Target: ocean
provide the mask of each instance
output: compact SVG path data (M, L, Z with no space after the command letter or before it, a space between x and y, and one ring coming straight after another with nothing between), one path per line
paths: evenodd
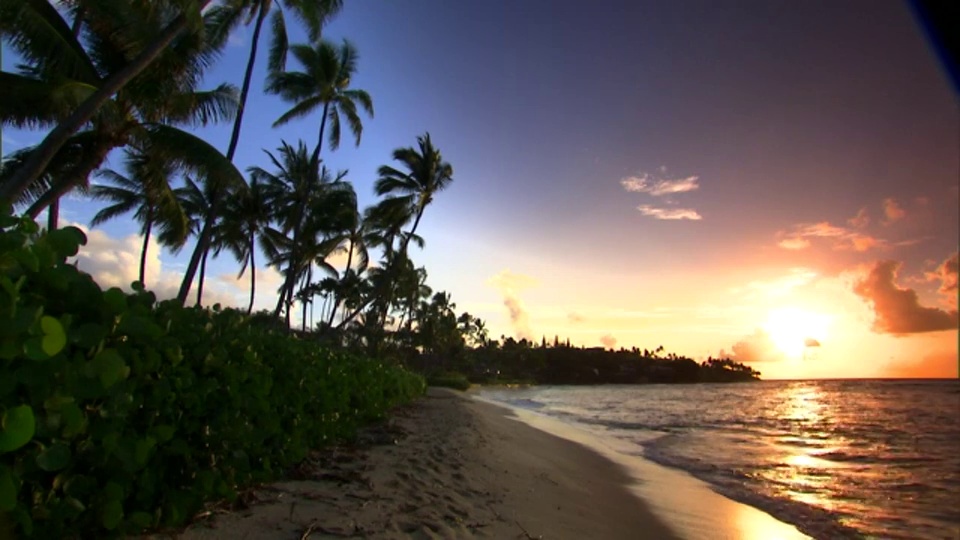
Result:
M552 417L602 438L616 439L617 450L685 471L707 483L719 494L757 508L815 538L960 539L960 380L947 380L863 380L773 381L731 384L500 388L482 388L480 398Z

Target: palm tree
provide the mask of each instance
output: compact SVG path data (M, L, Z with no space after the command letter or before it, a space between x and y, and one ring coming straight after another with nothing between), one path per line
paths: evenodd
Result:
M417 138L419 150L411 147L396 149L393 154L394 160L399 161L408 170L404 172L388 165L381 166L378 172L380 176L375 185L376 195L387 196L398 204L402 204L410 208L413 224L408 234L402 242L400 251L406 254L410 239L415 234L425 209L433 200L435 194L447 188L452 183L453 170L451 165L443 160L439 150L433 146L429 133Z
M250 314L254 305L256 288L256 260L257 242L265 232L272 219L272 211L263 185L254 178L247 185L227 201L217 235L215 256L219 254L220 249L228 249L241 264L238 279L249 269L251 278L250 297L247 313Z
M225 40L229 34L244 18L247 25L255 18L253 35L236 114L225 158L232 161L239 141L243 117L256 59L261 31L267 15L272 11L272 41L269 52L268 66L271 73L285 68L288 45L285 19L279 3L272 0L231 0L215 7L211 18L217 22L212 32L215 41ZM283 4L305 23L310 40L319 40L323 24L342 9L343 0L284 0ZM200 231L209 231L199 238L186 270L181 286L181 295L184 300L192 284L197 267L209 248L209 235L220 211L221 201L217 200L206 219L211 224Z
M112 149L132 143L151 148L151 152L165 154L178 168L228 176L240 174L214 148L196 136L173 127L182 124L205 124L231 117L236 104L235 90L227 84L205 93L195 90L205 69L217 56L222 45L194 31L175 41L155 59L154 69L147 70L101 106L83 131L70 135L59 147L54 160L11 198L20 205L29 205L28 214L34 217L70 190L85 184L90 173L98 168ZM83 106L84 100L97 92L101 74L124 70L138 43L157 32L170 12L166 4L132 6L112 0L101 2L67 2L72 6L82 6L83 19L75 18L75 28L81 19L88 24L83 45L55 9L42 9L43 3L6 0L1 7L20 24L14 31L5 25L10 20L0 17L2 31L29 62L18 74L3 73L4 92L0 100L0 122L32 127L55 126ZM11 185L42 148L38 147L22 150L14 167L6 166L2 186ZM203 18L204 25L211 25L210 17Z
M101 171L100 176L114 185L94 185L89 192L95 198L114 203L102 209L94 217L90 225L96 226L133 210L135 219L141 223L141 233L144 237L140 260L139 282L146 287L145 276L146 257L153 227L158 224L161 228L160 243L167 245L180 245L187 237L187 220L169 183L172 170L168 163L152 159L144 149L127 150L126 167L131 176L125 176L113 170Z
M76 106L53 122L54 127L22 163L0 186L0 201L16 201L29 186L42 176L48 166L81 128L93 120L115 95L137 79L150 66L155 67L164 56L169 57L177 42L203 40L202 11L211 0L164 0L134 5L122 0L100 0L96 2L67 2L72 7L82 10L83 17L97 22L96 27L102 29L108 26L109 41L113 46L112 57L116 62L114 69L98 69L94 84L89 84ZM57 69L59 62L70 56L73 67L79 66L77 40L67 40L69 48L60 48L54 44L71 31L51 3L28 0L4 0L0 5L0 30L19 53L43 73L44 78L64 74ZM128 20L119 24L104 25L104 21L110 21L110 15L122 13ZM151 24L148 28L134 23L149 19ZM131 20L129 16L138 16L139 20ZM173 73L166 72L164 76L173 77ZM14 97L8 103L17 103Z
M378 172L380 176L375 185L377 195L389 197L383 203L407 208L413 219L413 223L409 231L405 233L400 246L400 253L405 259L410 241L415 235L425 209L433 200L434 195L446 188L452 183L453 170L451 165L443 160L439 150L433 146L429 133L418 137L418 149L410 147L396 149L393 154L393 158L402 164L406 172L397 169L388 165L381 166ZM386 300L381 314L384 320L393 296L393 286L386 293Z
M285 277L274 313L278 316L285 306L289 320L296 282L310 275L314 263L323 266L324 259L346 240L344 233L352 224L351 218L356 206L356 195L350 183L344 181L345 171L332 176L326 168L318 171L314 159L309 156L306 145L301 141L296 148L284 142L278 150L279 156L266 152L278 172L272 173L255 166L249 170L251 177L263 183L268 191L268 196L276 213L277 228L268 230L265 236L265 246L272 264L279 267Z
M278 94L286 101L293 103L293 107L279 117L274 123L274 128L283 125L293 119L308 115L319 107L323 107L317 144L312 155L314 161L318 164L327 122L330 122L329 144L331 149L336 149L340 142L342 113L355 137L355 143L359 145L363 127L357 109L358 103L371 118L374 114L372 101L367 91L348 88L356 70L358 55L355 48L345 39L339 48L328 41L319 41L313 46L299 44L291 46L290 50L303 67L305 71L279 71L269 74L267 86L267 92Z
M188 218L189 227L192 235L200 237L208 227L216 229L218 224L209 225L208 217L212 206L218 197L221 190L226 189L222 184L210 179L200 184L190 177L185 177L185 186L176 190L178 199ZM209 252L205 252L200 262L200 273L198 281L196 300L196 305L201 306L207 257ZM214 251L219 252L220 248Z

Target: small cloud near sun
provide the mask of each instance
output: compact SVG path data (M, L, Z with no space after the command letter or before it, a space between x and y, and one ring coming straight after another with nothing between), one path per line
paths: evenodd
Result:
M668 208L654 207L650 205L641 205L636 208L644 215L662 220L701 220L702 216L694 209L676 208Z

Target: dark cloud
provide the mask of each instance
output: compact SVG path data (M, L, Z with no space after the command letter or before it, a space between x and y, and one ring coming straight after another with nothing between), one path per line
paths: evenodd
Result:
M516 334L516 337L520 339L532 339L532 333L530 329L528 316L521 299L506 293L503 302L508 311L512 326Z
M887 260L877 262L868 275L854 285L853 291L872 305L876 316L873 325L874 332L899 335L957 329L958 323L958 314L956 310L949 311L921 306L916 292L912 289L899 288L895 282L900 263L896 261Z

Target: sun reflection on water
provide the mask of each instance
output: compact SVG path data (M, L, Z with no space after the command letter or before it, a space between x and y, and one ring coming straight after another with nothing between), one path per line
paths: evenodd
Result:
M836 447L839 441L835 441L830 426L832 421L831 404L823 398L822 392L813 385L798 385L784 388L776 403L777 415L790 435L780 439L783 444L778 449L780 457L775 460L776 466L767 471L764 475L778 486L780 494L796 501L829 509L833 507L829 499L821 494L830 492L829 488L833 482L831 470L841 465L817 456Z

